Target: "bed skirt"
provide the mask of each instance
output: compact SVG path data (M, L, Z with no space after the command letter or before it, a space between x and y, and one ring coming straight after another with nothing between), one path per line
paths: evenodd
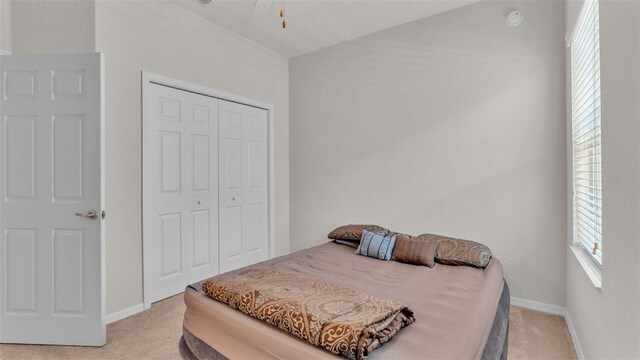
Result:
M483 351L482 360L506 360L508 351L508 333L509 323L510 301L510 293L508 285L505 279L503 286L503 288L496 313L488 340Z
M510 293L508 285L505 280L494 320L488 340L483 351L482 360L507 360L508 344L509 311L510 307ZM180 354L184 360L228 360L228 359L204 342L183 328L183 334L179 342L179 348Z

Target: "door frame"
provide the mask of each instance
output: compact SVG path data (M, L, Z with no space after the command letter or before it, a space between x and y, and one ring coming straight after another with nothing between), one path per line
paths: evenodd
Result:
M263 109L268 112L268 132L267 141L268 175L267 179L268 183L268 254L269 260L275 256L275 211L274 200L275 190L274 171L275 167L274 158L274 105L246 98L236 95L183 81L146 71L142 71L142 196L143 278L143 302L145 311L151 307L150 287L152 282L150 265L151 247L150 230L144 225L150 223L151 213L147 199L149 196L147 182L152 179L150 165L147 160L152 150L148 148L150 141L151 120L148 109L151 103L151 85L155 84L210 97Z

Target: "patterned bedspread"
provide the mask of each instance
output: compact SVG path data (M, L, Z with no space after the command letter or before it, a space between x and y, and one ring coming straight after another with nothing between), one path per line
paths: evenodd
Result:
M365 359L369 353L390 339L402 328L414 322L413 312L401 303L377 298L347 287L296 274L282 272L273 267L261 267L217 276L202 284L202 289L209 297L222 302L251 316L276 326L317 346L323 347L331 352L350 359Z

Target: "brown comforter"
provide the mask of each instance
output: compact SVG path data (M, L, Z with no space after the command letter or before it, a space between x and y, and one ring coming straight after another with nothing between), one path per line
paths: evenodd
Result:
M380 299L347 287L322 281L309 277L291 273L281 272L272 266L247 269L238 273L222 274L202 284L202 290L210 297L222 302L251 316L266 322L336 354L352 359L364 359L372 351L387 341L403 327L413 323L414 319L412 311L399 302Z

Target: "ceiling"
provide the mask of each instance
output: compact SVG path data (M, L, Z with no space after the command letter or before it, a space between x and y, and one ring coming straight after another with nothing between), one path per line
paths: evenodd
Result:
M204 17L229 30L249 39L286 57L293 57L371 33L440 13L475 2L480 0L285 0L287 28L283 30L279 13L281 0L212 0L208 5L203 5L196 0L181 0L176 3L183 8Z

